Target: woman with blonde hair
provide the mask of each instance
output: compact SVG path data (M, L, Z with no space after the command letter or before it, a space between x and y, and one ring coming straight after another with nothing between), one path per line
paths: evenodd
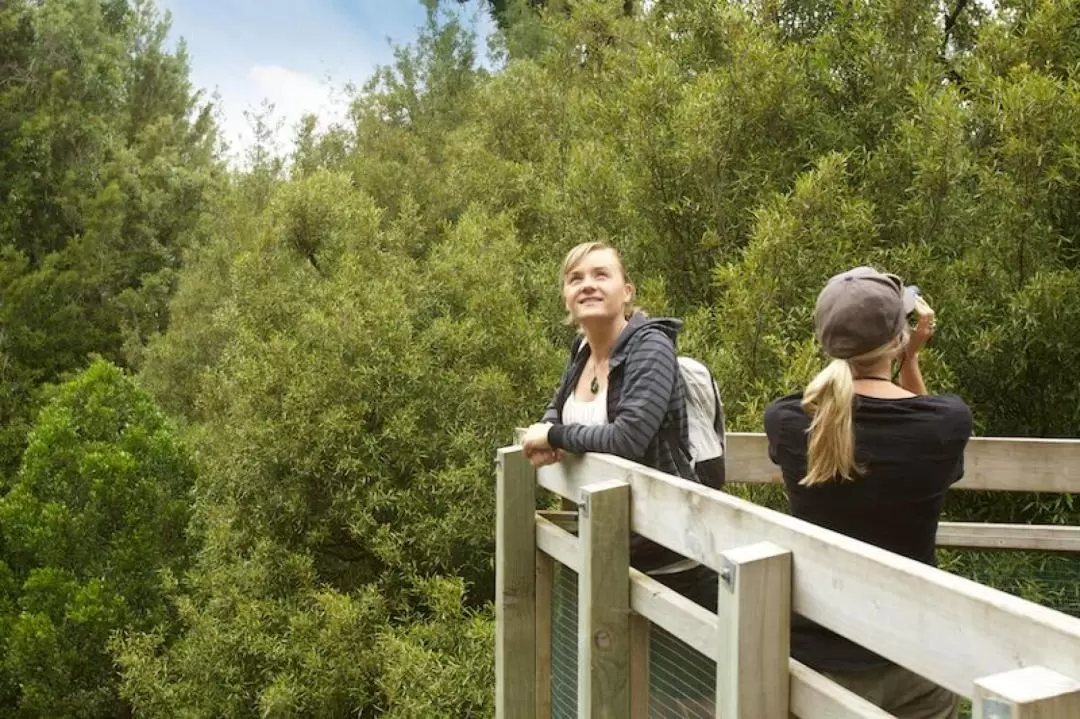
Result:
M524 451L536 467L557 461L564 450L578 454L592 452L612 454L692 481L699 481L691 465L686 407L681 386L675 340L683 323L674 318L649 318L633 306L634 289L615 249L601 242L585 242L567 253L562 268L562 293L569 321L578 327L581 335L575 340L566 369L541 421L528 429L523 442ZM659 579L663 576L699 566L662 546L634 537L631 565ZM708 607L715 604L715 585L693 595Z
M612 454L684 479L700 481L691 465L688 421L676 350L676 337L683 323L674 318L649 318L633 306L634 290L617 251L602 242L588 242L569 250L562 267L562 294L569 321L579 329L565 371L541 421L528 428L522 445L535 467L559 461L563 452ZM652 701L684 716L712 716L714 674L686 657L690 650L656 628L652 635L651 663L673 678L674 688L660 682L652 690ZM630 535L630 565L715 613L719 580L715 572L639 535Z
M910 558L934 566L937 524L948 488L964 476L963 454L972 429L971 411L958 395L928 395L919 366L919 352L936 330L935 314L912 287L905 287L897 276L861 266L832 277L818 296L815 311L816 336L830 362L801 392L774 401L764 413L770 459L780 466L793 516ZM951 692L797 615L792 622L792 656L902 719L945 719L957 716L957 699ZM914 312L919 316L913 332L906 318ZM898 375L893 374L894 363L900 363Z

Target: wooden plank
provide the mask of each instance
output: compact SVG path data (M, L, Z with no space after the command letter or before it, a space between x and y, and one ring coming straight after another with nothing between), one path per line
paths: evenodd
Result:
M782 476L778 467L768 457L767 439L765 433L740 433L728 432L726 436L726 482L738 484L782 484Z
M630 569L630 600L632 609L648 618L650 622L666 630L702 654L714 660L718 653L718 643L716 629L716 615L640 571Z
M660 626L697 651L715 661L718 656L717 616L645 574L630 568L630 603L632 611L651 623ZM792 659L789 662L791 709L794 715L803 719L891 719L889 715L850 691ZM539 548L576 571L580 568L579 540L547 520L537 519L537 536Z
M629 714L630 701L629 576L629 484L618 479L584 485L581 489L580 522L581 570L579 575L578 636L578 716L584 719L625 719Z
M789 661L791 714L802 719L895 719L893 715L886 712L875 705L794 659Z
M789 678L791 591L791 553L767 541L727 551L724 556L727 565L721 572L717 611L719 643L716 686L716 715L728 719L786 719L789 715Z
M697 651L713 659L717 657L716 628L715 616L695 602L681 595L640 571L630 567L629 572L630 594L630 608L679 638ZM581 568L579 540L543 517L538 517L536 521L537 545L539 550L580 574Z
M654 624L660 626L697 651L715 661L719 655L719 640L717 616L644 574L631 569L631 608ZM891 715L838 684L793 659L788 659L790 712L801 719L893 719Z
M1069 439L978 438L972 438L965 454L965 478L955 485L958 489L976 489L1006 491L1033 491L1057 493L1080 492L1080 441Z
M937 545L945 547L980 548L1008 550L1028 550L1074 552L1080 552L1080 527L1066 526L976 523L940 522L937 535Z
M965 490L1010 491L1032 491L1058 493L1080 493L1080 439L1057 439L974 437L969 441L965 454L965 477L953 487ZM727 482L732 483L782 483L780 471L769 459L766 436L762 433L727 433Z
M520 448L498 449L496 491L496 588L495 592L496 636L496 716L503 719L533 718L536 710L536 666L535 569L536 548L534 523L535 509L535 473Z
M651 622L660 626L697 651L716 661L719 655L719 640L717 616L642 573L631 570L631 608ZM891 715L838 684L793 659L789 659L788 664L791 714L802 719L893 719Z
M1064 526L940 522L936 543L942 547L1009 550L1028 550L1080 552L1080 527ZM539 522L537 535L544 530L546 536L539 540L547 542L545 551L569 566L576 567L576 562L569 557L566 551L561 551L553 545L563 541L557 534L547 535L546 529L541 531ZM545 513L539 513L538 522L546 521L551 527L556 526L546 519ZM571 524L563 523L563 527L572 527L576 531L576 521Z
M1080 681L1064 676L1040 666L1033 666L976 680L973 714L974 719L1075 719L1080 716Z
M552 607L554 579L554 559L538 549L536 553L536 600L535 604L536 622L536 702L538 719L547 719L551 718L552 702L551 694L552 662L551 648L552 634Z
M631 609L655 624L661 626L683 642L714 661L719 657L718 616L644 574L631 569ZM793 715L802 719L892 719L892 716L840 685L793 659L788 660L790 708Z
M541 510L537 512L537 516L551 523L572 534L577 534L578 530L578 512L575 507L574 511Z
M580 574L581 568L580 544L579 539L543 517L538 516L535 521L537 546L539 550Z
M649 663L650 641L650 623L646 618L639 614L631 612L630 620L630 719L649 719Z
M629 568L630 608L676 636L696 650L713 659L717 656L715 629L716 624L715 615L640 571ZM581 571L579 540L543 517L536 519L537 545L539 550L577 572Z
M796 612L966 697L972 696L974 679L1023 666L1040 665L1080 678L1080 620L880 549L727 494L611 456L590 454L580 457L570 457L537 473L543 487L567 497L578 497L582 483L613 477L631 483L631 525L634 531L719 571L723 550L758 541L769 541L794 552L793 603ZM934 642L921 642L920 637L934 637Z

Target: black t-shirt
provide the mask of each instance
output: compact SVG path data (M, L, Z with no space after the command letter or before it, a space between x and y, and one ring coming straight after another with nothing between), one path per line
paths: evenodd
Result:
M835 480L810 487L799 485L806 473L806 456L810 419L801 408L801 392L774 401L764 413L770 459L781 468L792 516L936 567L935 545L938 520L948 488L964 476L963 454L972 429L971 412L962 399L954 395L930 395L899 399L884 399L856 396L854 414L856 460L867 472L851 481ZM889 661L797 615L792 622L792 656L817 671L860 671L888 665Z

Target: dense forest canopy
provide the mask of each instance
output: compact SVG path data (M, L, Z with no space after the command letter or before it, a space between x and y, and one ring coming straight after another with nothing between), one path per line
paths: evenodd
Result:
M757 431L767 402L804 384L823 363L812 337L812 301L826 277L856 264L875 264L920 285L941 321L923 369L933 391L958 391L971 403L980 434L1055 437L1080 436L1080 253L1080 88L1080 3L1075 0L921 3L904 0L658 0L648 6L616 0L491 3L501 18L490 69L470 31L432 2L420 37L356 89L347 121L320 132L313 117L301 122L286 158L255 145L243 170L224 164L211 104L191 85L185 47L167 47L167 21L149 0L9 0L0 10L0 704L12 717L487 716L492 715L493 457L515 427L538 418L566 357L570 330L563 324L556 269L566 249L583 240L606 239L621 248L645 309L686 320L679 348L709 363L721 385L731 429ZM949 512L970 519L1077 522L1070 496L952 499ZM981 572L981 581L1016 580L1024 565Z

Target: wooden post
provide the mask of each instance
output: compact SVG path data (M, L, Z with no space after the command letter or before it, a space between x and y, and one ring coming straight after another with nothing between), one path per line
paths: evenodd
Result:
M1043 667L1033 666L1002 673L976 680L973 701L973 719L1075 719L1080 716L1080 681L1062 675Z
M630 715L629 600L629 484L617 479L584 486L581 490L579 533L582 559L579 577L578 678L578 719L625 719Z
M535 477L533 469L520 448L501 448L497 453L496 584L495 610L496 616L495 658L496 688L496 715L498 719L534 719L536 708L536 676L535 559L536 551L535 518Z
M719 639L717 678L716 715L718 719L789 719L789 669L792 566L790 552L766 541L724 552L725 566L720 573L717 611Z
M551 697L551 683L552 661L551 651L552 631L552 607L555 560L541 551L536 551L536 638L537 648L536 663L537 719L550 719L552 706Z
M650 630L650 623L648 619L638 613L631 613L629 630L630 648L630 703L630 719L649 719L649 690Z

